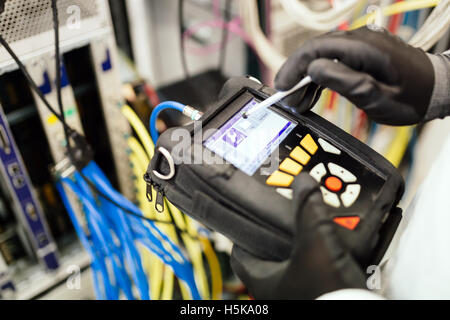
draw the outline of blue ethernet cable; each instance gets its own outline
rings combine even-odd
[[[77,220],[61,186],[58,189],[62,196],[70,216],[81,241],[91,256],[92,262],[92,271],[94,275],[94,289],[99,299],[117,299],[119,290],[122,289],[128,299],[133,299],[130,281],[125,267],[119,262],[126,261],[133,280],[139,290],[142,299],[150,299],[148,281],[143,271],[140,258],[135,245],[136,240],[151,250],[166,264],[172,268],[177,277],[189,287],[193,299],[201,299],[200,295],[196,286],[192,265],[177,245],[172,242],[152,221],[144,221],[132,215],[125,215],[123,208],[142,216],[140,210],[114,189],[99,167],[92,161],[83,169],[83,173],[106,195],[119,205],[119,207],[101,198],[97,202],[86,182],[78,172],[74,173],[74,180],[67,178],[62,179],[63,183],[67,184],[77,195],[82,203],[91,233],[90,240],[85,234]],[[115,281],[115,285],[110,282],[106,261],[110,260]],[[120,241],[116,246],[112,240],[111,232],[115,233]],[[102,278],[103,290],[100,285],[100,277]]]
[[[193,269],[191,264],[185,257],[179,248],[163,233],[156,226],[152,221],[146,221],[147,227],[144,226],[142,220],[133,216],[127,217],[133,222],[132,225],[133,230],[138,234],[141,242],[151,250],[156,245],[160,251],[167,253],[160,258],[172,267],[176,276],[186,282],[190,289],[193,299],[201,299],[196,286],[193,274]],[[104,179],[104,174],[94,162],[90,162],[83,170],[83,172],[96,186],[100,191],[122,207],[141,216],[143,215],[140,210],[133,204],[112,188],[112,187],[108,181]],[[173,255],[167,251],[161,243],[161,239],[171,250],[176,253],[179,258],[168,260],[163,258]],[[182,265],[180,267],[180,262],[176,260],[181,260]],[[145,241],[151,239],[149,242]],[[152,250],[157,254],[159,253]],[[117,210],[119,209],[114,206]]]
[[[98,234],[94,231],[91,236],[91,238],[93,245],[97,250],[97,254],[99,257],[98,262],[103,270],[105,270],[105,272],[101,274],[103,281],[104,295],[106,300],[117,300],[119,295],[119,288],[111,282],[110,276],[106,262],[106,258],[104,254],[101,249],[102,244],[100,238],[99,240]],[[89,228],[91,230],[95,229],[88,222]]]
[[[97,206],[97,202],[92,193],[87,183],[81,176],[78,172],[75,172],[74,175],[75,180],[81,189],[88,197],[95,209],[92,213],[97,220],[102,222],[104,226],[104,235],[106,242],[108,246],[114,253],[118,261],[114,260],[112,261],[116,262],[118,270],[120,274],[118,275],[126,274],[126,270],[123,266],[121,262],[123,261],[122,247],[117,247],[110,234],[112,229],[117,235],[121,229],[115,228],[116,224],[109,214],[103,215],[99,214],[102,210]],[[128,277],[121,277],[120,280],[123,278],[123,283],[126,288],[130,287],[129,294],[126,293],[127,297],[129,295],[132,297],[131,288],[131,284],[129,281]]]
[[[108,236],[108,232],[104,232],[103,227],[104,222],[96,210],[90,199],[82,189],[71,181],[67,182],[72,191],[76,193],[82,202],[88,227],[91,232],[91,238],[95,247],[101,256],[104,262],[106,258],[110,260],[115,273],[117,273],[117,269],[116,262],[111,251],[111,248],[107,238]],[[119,288],[117,284],[113,284],[108,278],[107,281],[108,294],[107,299],[114,300],[119,299]],[[116,274],[116,281],[118,281],[117,276]]]
[[[84,172],[99,189],[121,206],[141,216],[142,214],[139,209],[126,199],[122,195],[116,191],[106,182],[102,179],[103,174],[95,163],[92,162],[87,165]],[[200,297],[194,281],[192,266],[189,261],[185,258],[181,250],[171,242],[166,235],[161,232],[154,224],[149,223],[149,227],[162,239],[163,239],[170,248],[175,251],[182,260],[184,260],[185,266],[181,269],[177,265],[173,266],[174,260],[170,263],[175,273],[178,277],[186,282],[189,286],[195,299],[199,299]],[[161,250],[166,251],[160,243],[161,240],[152,236],[152,233],[149,232],[148,228],[143,227],[144,233],[147,233],[147,237],[152,237],[151,243],[158,245]],[[128,217],[134,221],[132,225],[134,229],[142,224],[142,221],[136,217],[130,216]],[[172,254],[165,251],[165,256],[169,256]],[[141,234],[141,240],[146,237]],[[148,241],[146,244],[149,249],[152,250],[152,248],[148,246]],[[182,272],[183,268],[185,271],[187,266],[188,271]]]
[[[95,208],[75,183],[71,180],[64,177],[63,182],[68,185],[71,189],[78,197],[83,205],[89,228],[91,231],[91,239],[98,253],[101,258],[97,260],[98,262],[106,272],[102,274],[104,286],[105,287],[106,299],[111,300],[116,300],[119,296],[119,289],[111,281],[105,261],[106,259],[113,260],[104,236],[104,232],[101,226],[102,222],[95,219]]]
[[[85,195],[69,178],[63,181],[68,184],[70,188],[74,191],[83,203],[87,219],[90,223],[90,227],[92,228],[92,238],[94,243],[94,247],[99,251],[108,251],[107,245],[108,241],[105,239],[110,231],[111,227],[110,225],[106,231],[99,227],[99,224],[106,225],[101,219],[103,217]],[[134,299],[131,289],[131,285],[127,279],[128,275],[126,273],[125,269],[114,265],[117,260],[110,256],[110,261],[111,259],[115,270],[115,276],[128,299]],[[137,286],[141,288],[142,299],[149,299],[147,279],[143,273],[140,279],[141,283]],[[112,286],[108,285],[109,280],[106,274],[103,272],[102,277],[106,283],[105,285],[106,289],[106,299],[116,299],[119,297],[112,292]],[[83,191],[87,193],[92,197],[92,195],[89,190],[85,181],[81,177],[78,172],[74,174],[77,179],[79,184],[84,187]],[[127,260],[130,264],[130,269],[133,269],[133,264],[136,260],[137,252],[135,256]],[[118,235],[124,244],[126,242],[122,233]],[[112,238],[109,239],[110,244],[113,244]],[[123,269],[123,274],[119,271]],[[98,225],[95,220],[99,221]],[[130,247],[130,243],[126,244]],[[131,246],[134,246],[134,242]],[[92,202],[93,198],[90,199]]]
[[[142,212],[136,206],[114,189],[107,183],[101,178],[103,174],[97,165],[93,162],[90,162],[83,170],[84,172],[98,188],[114,201],[124,208],[138,215],[143,217]],[[184,255],[181,251],[168,237],[168,236],[161,232],[157,226],[151,221],[147,221],[150,227],[176,252],[187,261]],[[142,221],[136,218],[136,221]]]
[[[166,265],[170,266],[179,279],[186,283],[190,290],[193,299],[197,300],[201,298],[197,289],[191,263],[175,252],[172,253],[167,251],[163,248],[165,252],[161,252],[159,248],[155,248],[154,244],[159,242],[159,238],[152,234],[149,228],[142,226],[138,223],[133,224],[133,228],[138,237],[138,240],[144,245],[154,252]],[[138,220],[138,218],[134,217],[133,218]]]
[[[93,264],[100,265],[101,275],[105,290],[105,295],[97,294],[95,295],[101,299],[118,299],[118,293],[113,286],[109,284],[109,277],[106,271],[106,267],[101,259],[104,258],[102,251],[108,250],[106,243],[113,244],[112,238],[107,239],[111,228],[102,217],[106,217],[100,214],[93,203],[88,203],[88,197],[74,183],[71,179],[66,178],[62,181],[67,184],[77,195],[83,203],[89,226],[92,232],[91,237],[93,245],[97,253],[92,255]],[[128,299],[134,299],[131,289],[131,284],[126,273],[126,269],[118,266],[115,269],[114,264],[117,260],[110,256],[115,273],[114,275],[119,284],[120,288],[124,291],[125,295]],[[98,285],[98,280],[94,279],[95,291],[100,292]],[[78,235],[82,238],[84,234],[84,232]],[[122,261],[119,254],[118,262]],[[105,227],[103,228],[99,228],[99,224]],[[90,190],[86,189],[87,193],[90,194]],[[98,225],[95,220],[99,221]],[[77,225],[76,221],[73,225]],[[65,192],[63,190],[59,192]],[[87,248],[89,245],[85,245]]]
[[[176,110],[181,112],[192,120],[199,120],[203,114],[202,112],[188,105],[186,105],[173,101],[166,101],[159,104],[153,109],[149,122],[149,129],[152,140],[156,144],[157,140],[159,136],[156,126],[156,122],[160,112],[164,110],[169,109]]]
[[[76,232],[83,246],[91,257],[91,269],[93,277],[93,282],[94,290],[96,298],[100,300],[105,298],[100,288],[99,273],[101,274],[105,271],[99,266],[97,255],[93,249],[91,245],[89,240],[84,232],[84,231],[79,223],[77,218],[63,188],[61,183],[57,182],[56,187],[60,195],[64,205],[65,206],[73,225]]]
[[[98,234],[101,246],[111,262],[116,282],[117,290],[122,289],[126,297],[130,300],[134,299],[131,287],[131,283],[125,268],[122,264],[123,258],[120,251],[121,248],[117,248],[113,239],[110,233],[112,228],[111,224],[105,215],[100,215],[100,209],[96,206],[96,202],[86,182],[82,179],[78,172],[74,177],[81,191],[90,203],[85,208],[86,216],[88,220],[93,227],[94,235]],[[117,295],[114,299],[118,299],[118,292]]]
[[[129,229],[129,223],[122,211],[112,204],[106,202],[102,204],[105,212],[114,220],[114,224],[116,225],[117,235],[123,247],[124,255],[126,261],[130,268],[132,277],[141,294],[141,299],[150,299],[147,278],[143,269],[141,260],[139,254],[136,249],[134,235]]]
[[[185,105],[182,104],[174,101],[166,101],[157,105],[153,110],[151,114],[149,126],[150,126],[150,134],[152,138],[152,140],[156,143],[157,140],[159,136],[158,132],[156,128],[156,121],[158,116],[160,112],[167,109],[171,109],[183,112]]]
[[[117,201],[123,208],[135,213],[136,215],[144,217],[143,215],[139,208],[138,208],[132,203],[112,187],[108,180],[104,180],[103,177],[105,177],[101,170],[95,162],[90,162],[86,167],[86,173],[92,180],[91,180],[101,191],[110,196],[113,201]],[[184,258],[184,254],[181,251],[177,245],[176,245],[162,232],[160,230],[152,221],[147,221],[150,225],[162,238],[164,240],[180,255]],[[138,218],[137,221],[142,221]]]

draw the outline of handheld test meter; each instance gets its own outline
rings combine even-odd
[[[206,112],[197,124],[193,123],[181,128],[172,128],[163,133],[157,142],[156,151],[145,176],[147,183],[181,210],[211,228],[223,234],[243,248],[263,258],[281,260],[289,256],[294,223],[291,207],[292,191],[290,187],[296,175],[306,171],[320,184],[323,200],[330,208],[330,220],[337,224],[339,237],[362,265],[373,263],[384,253],[401,218],[401,211],[395,207],[403,192],[403,179],[396,169],[384,158],[369,147],[311,111],[301,115],[290,109],[277,104],[257,111],[247,117],[243,114],[276,91],[255,81],[245,78],[232,78],[224,85],[217,104]]]

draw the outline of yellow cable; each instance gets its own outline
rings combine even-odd
[[[139,138],[142,142],[150,160],[153,156],[154,152],[154,145],[147,130],[131,107],[125,104],[121,109],[123,114],[127,119],[137,134]]]
[[[203,299],[209,299],[210,296],[209,291],[207,278],[203,263],[202,255],[202,251],[201,244],[193,238],[198,237],[198,233],[192,225],[190,218],[184,215],[177,207],[172,204],[167,200],[166,202],[167,206],[172,214],[174,220],[177,225],[180,229],[186,230],[187,233],[181,234],[181,237],[188,253],[191,259],[191,262],[193,266],[195,279],[198,286],[199,291]]]
[[[201,243],[188,236],[188,234],[199,237],[197,232],[193,225],[192,221],[189,217],[185,217],[187,234],[183,234],[182,237],[187,249],[190,254],[194,268],[195,273],[195,277],[198,283],[198,287],[199,291],[204,299],[210,299],[210,296],[208,280],[204,266],[203,261],[202,250],[203,252]],[[178,208],[176,210],[182,215]]]
[[[387,17],[393,15],[399,14],[404,12],[417,10],[432,7],[434,7],[439,4],[440,0],[417,0],[415,1],[407,1],[397,2],[388,6],[381,8],[383,16]],[[367,24],[367,22],[373,20],[373,19],[377,13],[376,12],[372,12],[360,18],[353,22],[351,29],[355,29],[363,26]]]
[[[151,260],[156,269],[157,275],[154,280],[152,275],[152,281],[150,284],[152,290],[152,299],[158,299],[161,288],[162,277],[164,277],[164,281],[163,290],[161,294],[161,299],[166,300],[172,299],[173,295],[173,289],[174,275],[172,270],[168,266],[164,266],[158,257],[153,254]],[[153,205],[148,202],[146,196],[146,186],[144,181],[140,180],[141,183],[137,186],[142,204],[141,210],[145,211],[149,211],[153,213],[149,217],[165,221],[170,221],[170,217],[166,211],[161,214],[156,212]],[[137,157],[138,166],[140,171],[139,176],[141,176],[145,171],[149,161],[147,155],[138,141],[133,137],[129,137],[128,142],[130,148]],[[158,227],[164,232],[177,244],[177,240],[176,233],[172,226],[165,224],[160,224],[156,223]],[[189,295],[185,289],[184,297],[189,297]],[[159,269],[159,264],[163,265],[163,268]]]
[[[212,288],[211,291],[211,300],[220,300],[222,297],[223,285],[222,280],[222,276],[219,261],[209,240],[203,236],[199,236],[200,241],[203,247],[204,253],[210,267],[211,279]]]
[[[352,25],[354,21],[360,17],[363,13],[366,7],[367,7],[368,1],[362,2],[363,1],[359,2],[358,3],[354,11],[354,13],[352,16],[350,25]]]
[[[204,268],[202,256],[202,248],[201,243],[193,239],[199,236],[190,217],[184,215],[179,209],[169,202],[167,201],[174,220],[183,220],[183,228],[188,232],[181,235],[182,238],[191,259],[192,264],[193,264],[196,281],[198,284],[198,288],[200,293],[205,300],[210,298],[208,281],[206,273]],[[209,260],[207,259],[210,269],[215,267],[210,265]],[[218,272],[215,269],[214,272]],[[213,286],[217,286],[215,283]],[[206,241],[210,241],[206,239]]]
[[[138,161],[141,166],[141,167],[146,168],[148,164],[149,160],[149,159],[142,146],[136,138],[132,136],[130,136],[127,140],[129,146],[131,150],[136,156]]]
[[[161,287],[162,287],[164,265],[162,261],[155,256],[148,248],[142,246],[141,251],[140,249],[144,268],[147,272],[149,277],[150,291],[150,295],[152,299],[157,300],[160,298]],[[148,211],[150,210],[145,210],[144,205],[147,201],[146,202],[145,187],[142,193],[142,188],[139,183],[139,178],[135,182],[136,187],[138,191],[138,195],[137,198],[139,202],[139,206],[144,215],[149,218],[153,218],[153,215]],[[136,154],[132,153],[129,157],[131,164],[132,162],[133,172],[136,177],[139,177],[142,173],[142,167],[140,163]]]
[[[198,236],[197,232],[189,221],[187,216],[184,220],[184,214],[166,199],[166,207],[162,215],[160,215],[170,219],[170,215],[165,211],[169,209],[172,214],[175,224],[181,229],[185,229],[190,235],[182,234],[182,238],[192,262],[196,279],[201,296],[205,299],[209,298],[208,282],[205,270],[203,264],[201,243],[192,239]],[[148,155],[147,159],[151,159],[154,153],[154,145],[147,130],[135,113],[129,106],[126,105],[122,107],[122,111],[138,135]],[[140,156],[140,162],[145,161],[142,148],[138,142],[130,138],[130,148],[133,148]],[[210,267],[212,273],[220,274],[220,266],[214,264],[210,251],[209,253],[210,257],[207,261]],[[217,288],[221,288],[222,287],[221,283],[217,283],[217,276],[212,279],[212,287]],[[182,293],[186,291],[186,287],[182,285]],[[217,258],[213,250],[213,255]],[[166,224],[164,229],[168,227]],[[169,233],[173,233],[166,229]],[[216,292],[214,296],[218,296]],[[175,232],[174,228],[170,228],[174,231]],[[210,241],[206,239],[205,241]]]
[[[198,236],[196,231],[189,222],[190,218],[181,213],[181,211],[167,200],[166,204],[172,214],[174,220],[177,225],[180,229],[186,230],[188,234],[184,233],[181,236],[190,257],[192,265],[193,265],[195,278],[198,285],[199,291],[203,299],[209,299],[210,296],[209,291],[207,278],[203,263],[202,255],[202,251],[201,244],[197,241],[193,239]]]
[[[183,242],[185,242],[186,248],[191,258],[197,280],[199,280],[199,290],[201,295],[205,298],[209,296],[209,293],[205,290],[208,288],[206,280],[206,275],[204,271],[200,245],[194,243],[184,237]],[[130,107],[125,105],[122,109],[122,111],[137,133],[145,148],[148,154],[148,158],[152,158],[153,154],[154,145],[147,130],[135,113]],[[175,222],[179,228],[185,228],[183,216],[179,210],[175,208],[172,204],[168,204],[169,209],[172,212]],[[165,208],[165,209],[161,216],[170,217]]]
[[[139,177],[144,173],[149,162],[149,159],[143,148],[136,138],[129,136],[128,141],[129,146],[133,153],[137,156],[140,169]],[[152,211],[151,218],[166,221],[172,221],[169,214],[166,209],[163,213],[156,212],[155,206],[148,202],[146,196],[146,186],[144,181],[140,180],[141,182],[138,187],[143,198],[144,205],[143,211]],[[167,266],[164,267],[164,281],[163,290],[161,295],[161,299],[166,300],[172,299],[173,293],[173,287],[174,275],[172,270]],[[175,230],[172,226],[162,223],[155,223],[159,228],[169,236],[174,243],[179,244]],[[185,300],[190,298],[189,292],[184,283],[180,281],[180,286],[182,289],[182,295]],[[155,199],[156,195],[154,190],[152,190],[153,199]],[[153,258],[157,258],[154,255]],[[154,284],[155,288],[156,284]]]
[[[403,157],[406,150],[412,134],[414,126],[405,126],[396,128],[396,132],[395,136],[388,149],[385,156],[395,167],[398,167]]]

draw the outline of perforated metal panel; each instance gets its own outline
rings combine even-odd
[[[5,10],[0,16],[0,32],[7,42],[10,43],[31,37],[46,31],[51,30],[53,26],[51,4],[51,0],[7,0],[5,6]],[[81,20],[97,15],[98,11],[97,1],[91,0],[59,0],[57,3],[58,7],[60,27],[64,26],[68,23],[69,19],[74,12],[70,6],[76,6],[80,9],[75,8],[79,14]]]

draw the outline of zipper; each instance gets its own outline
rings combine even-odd
[[[147,185],[146,188],[146,196],[149,202],[152,202],[153,200],[152,192],[152,188],[155,190],[156,194],[155,204],[155,208],[157,212],[162,213],[164,210],[164,191],[162,186],[154,181],[148,173],[145,173],[143,177]]]

